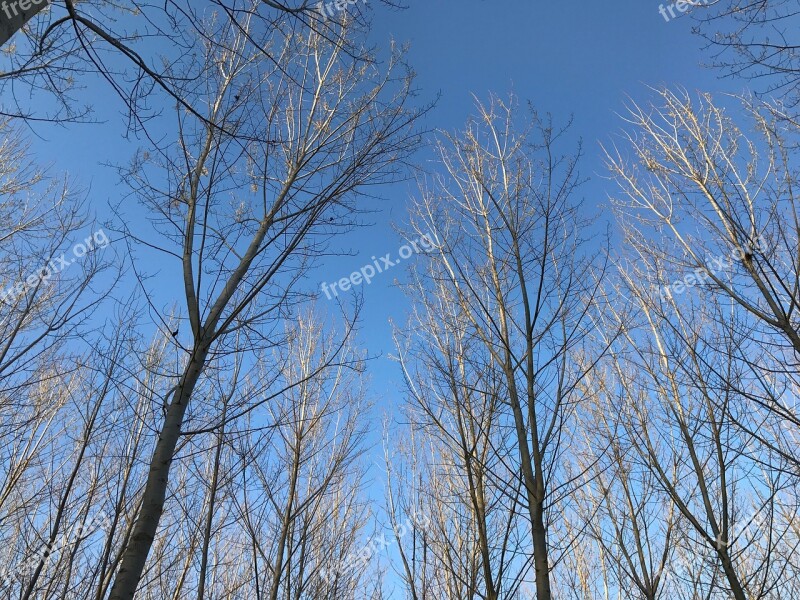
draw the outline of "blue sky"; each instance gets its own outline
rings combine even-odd
[[[389,39],[410,43],[409,61],[416,72],[420,102],[428,102],[440,95],[437,105],[426,117],[425,128],[453,129],[462,127],[474,108],[472,94],[485,101],[491,91],[505,97],[511,91],[523,102],[530,100],[541,112],[551,112],[558,123],[574,116],[573,132],[584,140],[585,157],[581,171],[591,179],[582,189],[588,210],[601,214],[601,221],[613,221],[605,205],[613,186],[604,176],[599,143],[611,141],[624,124],[618,116],[628,96],[643,102],[653,94],[646,86],[682,86],[689,90],[742,92],[742,82],[718,79],[717,72],[702,66],[712,58],[702,48],[702,40],[690,33],[692,21],[686,16],[666,22],[658,11],[659,3],[646,0],[618,0],[614,2],[515,0],[492,2],[485,0],[440,0],[414,1],[406,10],[395,10],[369,0],[371,43],[385,47]],[[108,203],[118,201],[125,190],[118,186],[116,173],[102,164],[108,161],[126,162],[137,145],[121,137],[124,130],[123,105],[103,82],[90,82],[87,92],[92,96],[102,123],[63,128],[41,125],[34,126],[33,153],[59,171],[67,171],[75,182],[88,189],[88,199],[101,218],[108,217]],[[381,355],[369,365],[371,398],[375,404],[373,432],[378,443],[382,412],[392,413],[403,397],[399,367],[386,356],[393,353],[390,320],[401,326],[407,319],[408,302],[393,282],[405,274],[402,264],[358,289],[366,297],[358,341],[373,355]],[[307,283],[309,290],[342,277],[390,251],[394,256],[403,242],[391,225],[404,223],[409,199],[417,192],[413,180],[381,189],[381,199],[364,208],[374,211],[365,218],[371,225],[352,232],[335,242],[345,255],[330,257],[312,272]],[[378,460],[382,452],[378,445],[371,454]],[[420,161],[429,158],[427,151],[420,152]],[[379,487],[373,491],[378,498],[382,493]]]
[[[614,3],[567,0],[558,3],[523,0],[509,0],[504,2],[432,0],[411,4],[406,10],[394,11],[375,4],[371,36],[378,45],[390,37],[411,43],[409,59],[418,76],[417,83],[423,99],[442,95],[425,123],[430,128],[459,129],[474,110],[473,94],[484,101],[491,91],[505,97],[511,91],[523,102],[529,100],[542,112],[551,112],[557,123],[574,117],[573,133],[583,138],[585,157],[581,171],[591,180],[582,188],[587,208],[611,223],[606,201],[613,188],[605,176],[599,145],[611,141],[624,125],[620,117],[628,97],[645,102],[653,93],[647,86],[680,85],[691,91],[741,91],[741,82],[718,79],[717,72],[702,66],[711,59],[699,38],[691,34],[692,20],[683,16],[667,23],[658,11],[658,3],[639,0],[622,0]],[[387,188],[378,214],[372,215],[373,226],[353,233],[339,243],[358,255],[331,259],[324,270],[326,282],[346,275],[369,262],[370,256],[396,252],[403,241],[392,232],[391,224],[405,221],[408,201],[416,192],[414,181]],[[401,290],[393,286],[394,278],[403,278],[401,265],[362,288],[365,298],[361,340],[374,355],[392,353],[389,319],[402,326],[408,306]],[[383,358],[371,363],[372,391],[381,409],[389,409],[401,400],[401,381],[396,364]]]
[[[385,48],[390,39],[410,44],[408,60],[416,72],[420,103],[440,98],[424,123],[425,129],[461,129],[474,107],[473,94],[484,101],[491,91],[505,97],[511,91],[523,102],[530,101],[542,112],[551,112],[558,123],[574,117],[573,133],[583,139],[585,155],[581,171],[591,179],[582,189],[588,210],[601,214],[601,220],[612,221],[606,206],[608,194],[613,192],[600,159],[600,142],[610,142],[623,125],[619,116],[628,97],[644,102],[653,94],[646,86],[679,85],[691,91],[742,91],[741,82],[719,79],[716,71],[703,67],[712,57],[702,49],[702,40],[691,34],[692,20],[685,16],[666,22],[658,11],[659,3],[645,0],[619,0],[612,2],[513,0],[492,3],[487,0],[431,0],[413,3],[400,11],[369,0],[370,42]],[[137,142],[124,139],[123,105],[103,81],[89,81],[85,94],[94,104],[99,123],[60,128],[49,125],[34,126],[33,151],[42,160],[69,174],[74,182],[87,189],[90,204],[102,219],[109,216],[108,203],[118,201],[126,191],[118,185],[116,174],[102,163],[128,161]],[[359,341],[373,355],[382,355],[370,364],[371,390],[377,413],[392,409],[401,400],[399,368],[385,357],[392,352],[390,318],[397,324],[405,323],[408,305],[401,290],[392,284],[405,273],[402,264],[358,289],[366,296]],[[342,256],[330,257],[309,276],[308,288],[343,277],[389,251],[395,255],[403,242],[391,225],[405,222],[408,201],[416,192],[416,183],[408,181],[383,188],[380,199],[364,208],[374,211],[365,218],[371,224],[337,240]],[[418,157],[429,168],[430,153],[423,149]]]

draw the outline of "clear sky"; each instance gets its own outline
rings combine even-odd
[[[647,86],[680,85],[691,91],[741,91],[741,81],[719,80],[717,72],[702,66],[712,58],[702,47],[702,40],[691,34],[692,20],[686,16],[667,22],[658,12],[659,3],[643,0],[619,0],[615,2],[511,0],[492,2],[485,0],[433,0],[412,3],[406,10],[393,11],[375,3],[371,33],[376,44],[390,38],[411,43],[409,59],[418,75],[417,83],[423,99],[442,95],[425,123],[429,128],[462,129],[468,116],[474,112],[473,94],[484,101],[491,91],[505,97],[511,91],[523,102],[529,100],[542,112],[550,112],[558,123],[574,117],[573,133],[583,138],[585,157],[581,171],[591,179],[582,189],[587,208],[612,221],[606,208],[608,194],[613,192],[600,159],[600,143],[611,141],[624,125],[619,116],[628,97],[645,102],[653,93]],[[341,241],[343,247],[359,254],[330,260],[324,270],[326,282],[346,275],[369,262],[371,255],[396,254],[402,242],[392,231],[391,224],[405,221],[408,199],[416,193],[414,181],[388,188],[372,227],[356,232]],[[373,354],[393,352],[389,321],[405,324],[407,305],[402,291],[393,285],[394,278],[402,278],[402,264],[385,275],[380,275],[368,286],[361,286],[365,297],[361,340]],[[379,406],[389,408],[401,399],[401,381],[396,364],[384,358],[371,364],[372,389]]]
[[[683,86],[692,91],[742,91],[740,82],[718,79],[717,72],[702,66],[712,58],[702,47],[702,40],[691,34],[692,20],[685,15],[667,22],[659,12],[659,3],[647,0],[618,0],[614,2],[515,0],[433,0],[414,2],[401,11],[369,0],[370,42],[385,47],[389,39],[410,43],[409,61],[416,72],[420,103],[440,98],[424,124],[427,129],[460,129],[473,111],[473,94],[484,101],[491,91],[505,97],[511,91],[523,102],[530,100],[541,112],[551,112],[558,123],[574,117],[573,132],[584,140],[585,157],[581,172],[591,180],[582,189],[587,206],[611,221],[606,206],[607,195],[613,191],[605,178],[598,144],[611,140],[623,125],[619,117],[628,96],[644,102],[652,93],[647,86]],[[88,189],[88,200],[101,217],[108,217],[107,205],[124,195],[114,172],[102,163],[127,161],[136,147],[136,141],[123,139],[123,105],[104,82],[88,82],[87,96],[94,104],[99,123],[61,128],[48,125],[34,126],[33,150],[37,156]],[[400,400],[398,367],[385,357],[392,352],[390,318],[400,325],[406,321],[407,304],[401,291],[392,284],[405,273],[402,264],[358,289],[366,296],[360,338],[371,354],[383,355],[371,364],[372,391],[378,410],[390,409]],[[352,255],[328,258],[310,277],[307,286],[317,288],[322,281],[333,282],[389,251],[395,256],[402,242],[391,225],[404,223],[408,199],[416,193],[414,181],[384,187],[381,200],[364,207],[375,211],[366,218],[372,224],[338,239],[339,249]],[[423,162],[431,156],[423,149],[419,158]]]
[[[426,119],[425,128],[459,129],[473,110],[473,94],[484,101],[491,91],[505,97],[511,91],[523,102],[530,100],[541,112],[551,112],[558,123],[574,116],[573,132],[583,139],[585,152],[582,173],[592,179],[582,189],[587,207],[611,222],[606,206],[612,183],[605,179],[598,144],[610,140],[624,125],[618,116],[628,96],[643,102],[653,93],[646,86],[682,86],[691,91],[742,91],[742,82],[717,79],[717,72],[703,67],[711,58],[698,37],[691,35],[692,20],[685,16],[667,22],[658,10],[659,3],[648,0],[618,0],[614,2],[519,0],[436,0],[414,1],[404,10],[393,10],[373,0],[369,0],[372,43],[384,47],[390,38],[411,44],[408,59],[416,72],[420,103],[441,97]],[[89,87],[103,124],[67,127],[35,126],[34,153],[90,190],[89,200],[100,216],[108,216],[107,204],[122,198],[115,172],[101,164],[107,161],[126,162],[136,145],[120,137],[123,128],[122,104],[103,83]],[[366,298],[358,340],[373,355],[381,355],[369,367],[371,397],[375,404],[374,430],[378,442],[382,412],[392,412],[402,399],[400,374],[397,365],[386,357],[393,352],[390,322],[406,323],[408,304],[401,290],[392,284],[405,273],[402,264],[358,289]],[[405,222],[408,199],[417,192],[413,180],[381,189],[382,199],[365,208],[376,211],[366,217],[371,224],[337,240],[339,250],[353,255],[330,257],[312,273],[306,284],[311,289],[346,276],[370,261],[372,255],[396,254],[403,242],[391,226]],[[380,446],[370,454],[380,460]]]

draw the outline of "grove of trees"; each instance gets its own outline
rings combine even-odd
[[[360,2],[323,20],[310,1],[216,0],[155,3],[64,0],[30,22],[2,56],[0,123],[0,599],[126,600],[137,599],[379,600],[714,599],[800,599],[800,167],[796,47],[791,39],[797,8],[788,0],[719,3],[697,8],[698,25],[722,74],[766,82],[750,96],[732,99],[670,88],[654,89],[649,104],[629,104],[621,140],[602,149],[611,185],[609,229],[584,195],[583,148],[567,115],[543,115],[511,95],[475,100],[474,114],[460,131],[426,133],[430,105],[419,97],[404,48],[370,48],[364,39],[368,16]],[[360,223],[361,200],[415,172],[420,183],[401,233],[433,241],[410,262],[403,287],[409,312],[395,322],[396,369],[404,381],[402,410],[385,423],[381,479],[374,478],[369,357],[356,342],[363,300],[323,303],[306,275]],[[114,167],[123,194],[114,219],[98,221],[80,180],[30,159],[28,127],[82,127],[94,108],[76,101],[88,86],[102,86],[124,113],[130,160]],[[424,176],[414,171],[415,151],[432,148],[437,164]],[[172,280],[168,310],[153,264]],[[111,242],[76,253],[76,242],[100,238]],[[70,254],[70,268],[44,270]]]

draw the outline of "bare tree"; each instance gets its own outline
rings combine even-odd
[[[124,4],[107,0],[64,0],[52,2],[5,45],[0,72],[0,85],[9,101],[1,110],[2,114],[34,122],[43,120],[80,122],[91,118],[92,106],[80,92],[81,88],[98,82],[119,99],[126,110],[131,132],[147,127],[150,120],[166,106],[176,103],[202,121],[208,116],[202,104],[194,104],[186,94],[202,76],[201,70],[191,68],[195,59],[203,55],[205,43],[225,45],[224,38],[203,37],[204,21],[211,12],[230,29],[264,33],[274,28],[290,28],[296,31],[315,31],[356,58],[366,61],[371,60],[343,31],[341,25],[366,24],[367,5],[363,2],[350,2],[345,10],[320,12],[320,3],[312,0],[206,0],[202,1],[174,0],[164,3],[152,3],[135,0]],[[38,112],[28,100],[32,97],[43,99]],[[387,6],[401,8],[394,0],[380,0]],[[264,45],[262,49],[268,56],[272,50]],[[209,120],[208,125],[220,127],[220,123]]]
[[[204,82],[194,93],[209,106],[203,120],[180,108],[177,117],[177,144],[169,142],[140,153],[123,175],[149,213],[158,239],[150,240],[125,226],[123,232],[131,247],[147,248],[173,260],[184,289],[183,324],[191,339],[181,347],[180,367],[172,386],[163,392],[165,414],[153,453],[137,519],[125,548],[110,595],[111,599],[132,598],[141,578],[157,532],[169,487],[169,475],[180,441],[237,421],[303,381],[284,381],[263,398],[253,398],[249,406],[227,412],[225,419],[211,411],[190,412],[197,388],[204,389],[207,364],[241,352],[270,359],[262,353],[284,343],[285,335],[276,327],[287,310],[302,297],[293,288],[311,260],[320,253],[335,224],[346,224],[356,196],[365,186],[393,179],[417,139],[411,128],[418,114],[405,109],[411,85],[395,54],[386,69],[352,61],[342,49],[314,31],[299,36],[289,28],[265,31],[210,21],[204,38],[224,42],[208,45],[203,64]],[[153,307],[158,302],[142,276],[141,283]],[[263,46],[274,48],[274,56],[265,56]]]
[[[113,381],[120,371],[117,361],[128,353],[131,341],[124,336],[108,347],[108,356],[98,358],[93,354],[102,343],[102,325],[87,323],[94,312],[111,307],[106,299],[120,272],[113,268],[114,251],[106,248],[110,242],[103,229],[92,230],[81,200],[80,190],[67,178],[57,178],[36,167],[36,158],[8,122],[3,122],[0,149],[0,373],[0,451],[4,461],[0,474],[0,520],[3,524],[4,592],[21,598],[43,593],[53,597],[66,593],[71,572],[83,574],[85,565],[74,556],[83,539],[76,529],[88,518],[92,503],[85,500],[98,495],[99,471],[94,453],[102,439],[107,406],[114,391]]]
[[[6,593],[15,597],[92,598],[95,590],[102,587],[103,575],[112,556],[105,548],[126,516],[123,501],[115,502],[113,480],[124,480],[131,469],[126,469],[123,438],[133,442],[143,435],[120,397],[119,383],[132,373],[132,357],[137,340],[133,332],[119,334],[119,327],[109,327],[115,334],[110,339],[84,334],[79,340],[89,346],[79,355],[73,343],[69,352],[62,351],[49,368],[39,367],[39,383],[21,388],[15,399],[15,414],[25,418],[23,427],[4,437],[9,460],[3,487],[4,500],[2,510]],[[3,424],[10,424],[11,419],[4,413]]]
[[[609,165],[622,186],[617,209],[631,253],[626,268],[621,270],[624,295],[635,308],[641,330],[630,324],[625,334],[628,350],[614,354],[619,384],[624,391],[626,436],[697,537],[676,548],[697,571],[689,578],[700,593],[739,598],[769,598],[787,584],[781,564],[774,564],[781,544],[796,545],[791,524],[796,505],[797,463],[793,444],[786,441],[796,434],[797,416],[781,396],[796,389],[797,233],[793,218],[792,169],[781,129],[791,125],[766,118],[758,108],[745,104],[745,113],[755,122],[758,139],[748,140],[725,113],[704,95],[696,108],[688,97],[661,91],[664,106],[651,109],[632,108],[631,117],[637,132],[628,136],[636,163],[626,163],[619,152],[609,153]]]
[[[509,509],[518,501],[525,516],[532,548],[537,599],[551,599],[551,572],[559,554],[551,561],[551,549],[561,549],[563,541],[553,531],[560,499],[568,495],[576,480],[564,480],[564,449],[569,443],[569,424],[582,394],[577,387],[589,368],[575,360],[582,349],[591,355],[588,337],[592,299],[596,289],[596,261],[585,245],[584,223],[573,195],[580,181],[576,156],[560,156],[556,150],[566,133],[534,114],[521,128],[516,122],[513,106],[493,97],[488,106],[478,105],[478,115],[461,135],[446,135],[438,147],[444,170],[413,208],[412,225],[417,235],[430,234],[437,247],[426,255],[425,267],[418,277],[414,297],[431,297],[418,305],[426,322],[462,320],[467,331],[470,371],[493,372],[482,379],[500,388],[479,387],[474,394],[499,394],[497,430],[505,427],[513,448],[513,463],[503,467],[515,476],[502,482]],[[428,367],[437,361],[455,374],[460,360],[446,348],[431,347]],[[462,394],[453,394],[450,401],[466,402]],[[471,410],[470,404],[462,404],[464,415]],[[503,449],[494,461],[506,460]],[[441,377],[434,370],[429,377]]]
[[[797,90],[800,82],[800,63],[797,52],[800,42],[797,27],[800,10],[794,0],[704,0],[693,7],[698,24],[695,29],[706,41],[709,49],[713,53],[714,67],[727,76],[741,78],[758,87],[765,99],[777,100],[777,112],[796,121],[798,104],[800,100]]]
[[[269,435],[259,434],[240,452],[253,462],[246,467],[249,490],[254,498],[240,518],[253,525],[264,565],[264,597],[273,600],[280,598],[322,598],[353,597],[367,588],[364,565],[358,562],[359,546],[367,521],[361,491],[363,472],[358,459],[365,448],[364,443],[367,421],[359,419],[367,407],[359,375],[364,369],[363,357],[350,347],[342,351],[341,343],[330,334],[324,334],[319,319],[310,315],[298,320],[289,349],[293,359],[286,365],[285,381],[301,381],[270,407],[271,421],[278,425]],[[321,370],[332,363],[333,368]]]
[[[408,388],[407,420],[417,443],[399,445],[400,454],[395,460],[386,460],[391,482],[393,469],[411,469],[416,474],[408,482],[405,476],[394,476],[396,488],[389,496],[393,528],[396,532],[406,515],[425,514],[427,526],[413,523],[415,535],[398,539],[406,582],[414,598],[430,597],[499,599],[513,597],[528,569],[527,561],[517,558],[532,551],[520,519],[519,486],[510,491],[505,488],[509,481],[518,481],[512,465],[516,463],[509,427],[502,405],[503,384],[497,369],[478,361],[484,357],[476,355],[468,321],[445,281],[438,281],[428,293],[418,297],[419,287],[409,292],[419,303],[408,332],[425,332],[421,335],[395,335]],[[397,464],[401,455],[410,465]],[[424,565],[418,558],[425,552]]]
[[[0,387],[8,393],[37,382],[37,369],[55,356],[70,336],[79,334],[87,317],[107,295],[101,292],[93,293],[92,284],[104,275],[110,275],[111,251],[103,256],[103,250],[110,241],[103,231],[105,243],[95,245],[88,219],[80,198],[80,190],[69,180],[56,178],[37,167],[28,145],[7,120],[0,123],[0,133],[4,134],[0,147],[0,276]],[[72,250],[81,243],[80,258]],[[80,234],[88,234],[89,249]],[[113,275],[105,290],[114,284]]]
[[[673,597],[676,591],[665,581],[674,556],[675,538],[680,535],[677,512],[651,469],[636,458],[634,446],[628,439],[624,414],[629,414],[614,385],[616,379],[611,371],[597,369],[584,382],[591,400],[583,407],[580,429],[585,437],[584,445],[574,447],[574,451],[581,453],[586,484],[575,492],[576,507],[573,527],[579,531],[585,528],[586,536],[575,536],[582,541],[576,544],[573,553],[582,554],[584,546],[597,546],[598,552],[574,561],[584,572],[578,597],[592,597],[598,587],[607,589],[614,586],[644,600]],[[675,473],[671,472],[671,485],[676,485]]]
[[[670,297],[701,296],[711,303],[733,307],[735,318],[720,311],[719,328],[739,343],[729,348],[748,375],[740,381],[732,378],[729,382],[748,403],[746,410],[731,413],[741,426],[783,460],[797,465],[796,442],[800,418],[795,404],[800,347],[800,322],[797,317],[800,298],[800,259],[797,252],[799,236],[792,153],[787,146],[795,128],[761,107],[745,102],[742,109],[756,134],[750,139],[707,94],[694,102],[686,95],[663,90],[659,95],[664,105],[653,110],[632,106],[631,119],[638,132],[627,137],[637,162],[629,165],[618,152],[608,154],[610,167],[621,184],[620,213],[627,232],[626,241],[642,261],[630,277],[647,284],[662,303],[668,303]]]
[[[251,365],[245,353],[230,356],[235,364],[209,365],[219,379],[204,389],[225,415],[251,405],[254,398],[269,394],[268,387],[279,388],[282,382],[301,382],[273,398],[267,406],[215,430],[187,437],[183,450],[185,457],[175,465],[172,498],[162,517],[164,526],[155,539],[149,564],[136,597],[206,598],[239,594],[255,598],[305,598],[373,597],[364,590],[380,591],[380,581],[369,581],[376,571],[359,562],[368,517],[362,486],[361,454],[367,421],[361,418],[367,407],[363,399],[362,356],[351,346],[344,347],[335,332],[324,329],[318,315],[308,314],[286,323],[288,345],[280,350],[280,373],[277,381],[267,359]]]

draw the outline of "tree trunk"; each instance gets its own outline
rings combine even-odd
[[[120,567],[108,600],[133,600],[135,592],[142,575],[157,529],[163,511],[171,466],[180,435],[185,412],[205,363],[208,350],[208,344],[198,344],[169,406],[163,427],[150,465],[148,477],[143,495],[141,511],[133,529],[130,541],[122,557]]]
[[[731,593],[734,600],[747,600],[747,597],[742,587],[727,550],[719,551],[718,552],[722,567],[731,588]]]
[[[532,538],[534,549],[534,555],[535,577],[537,596],[537,600],[550,600],[551,598],[549,561],[547,543],[547,534],[544,522],[544,509],[542,501],[537,500],[531,510],[533,522],[532,525]]]

